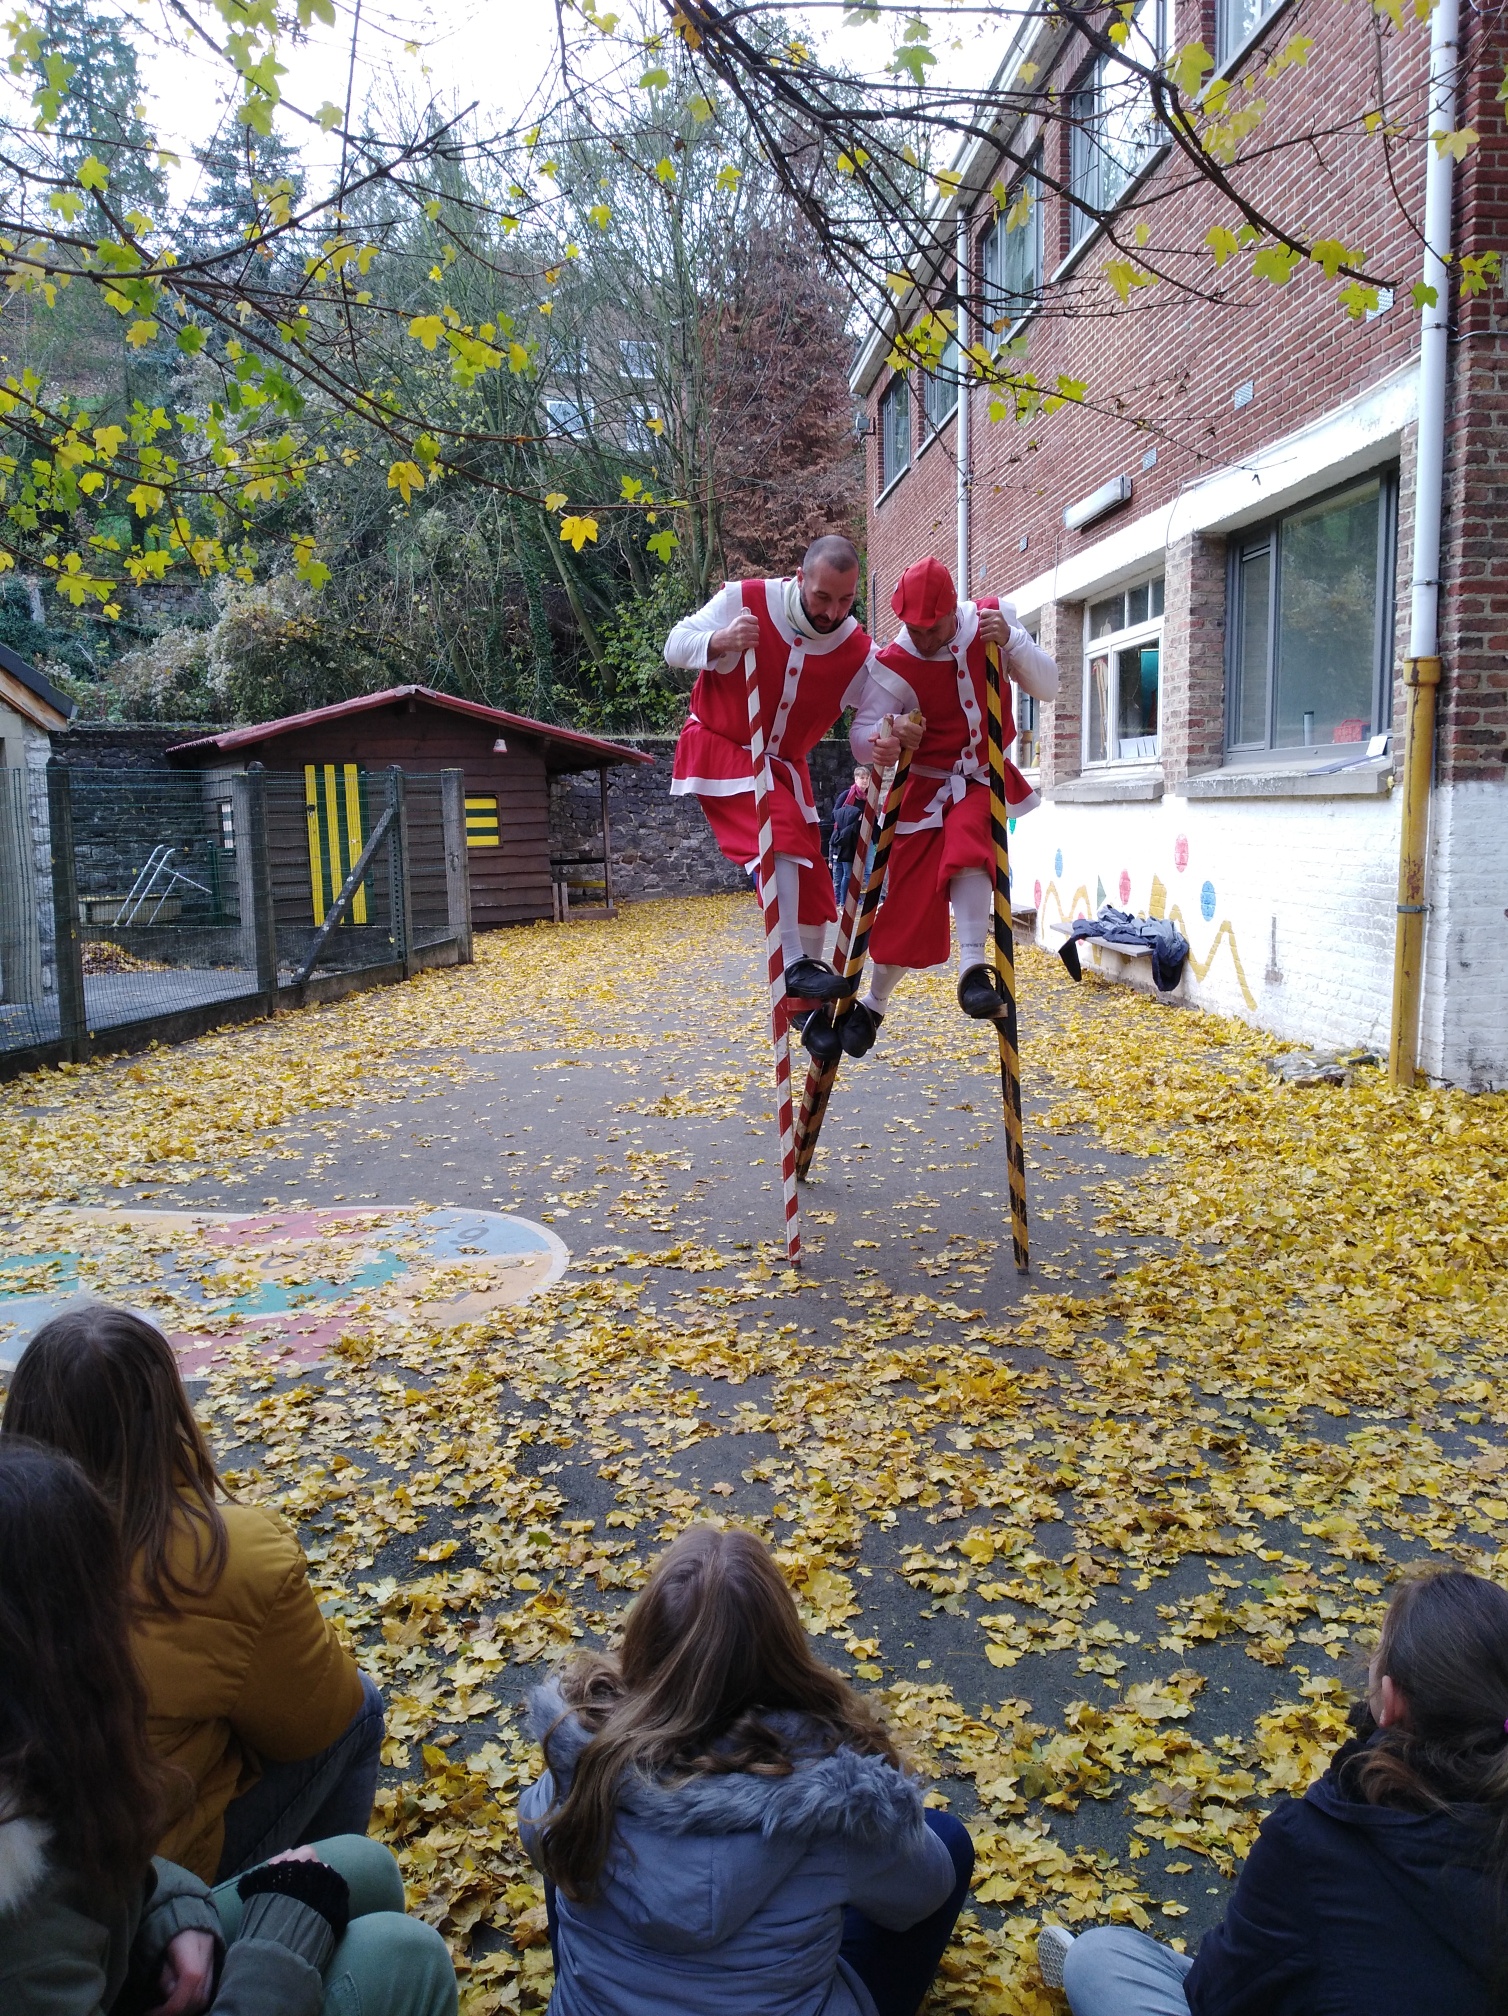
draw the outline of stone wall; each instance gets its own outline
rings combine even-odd
[[[195,737],[220,732],[223,725],[89,722],[79,722],[53,738],[52,753],[70,767],[157,769],[167,767],[165,750]]]
[[[661,736],[634,738],[631,745],[655,757],[652,765],[616,767],[609,772],[609,814],[617,895],[623,900],[736,892],[748,886],[741,872],[721,857],[696,799],[669,795],[675,738]],[[592,853],[600,844],[599,774],[594,771],[554,777],[551,787],[551,849],[554,856]],[[817,805],[823,816],[824,845],[833,802],[851,780],[852,764],[846,737],[826,740],[812,754],[810,762]]]

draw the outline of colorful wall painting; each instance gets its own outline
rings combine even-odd
[[[165,1329],[187,1377],[201,1376],[235,1350],[247,1346],[292,1370],[325,1360],[343,1334],[399,1326],[442,1328],[484,1320],[496,1308],[521,1302],[559,1278],[569,1263],[569,1251],[554,1233],[532,1221],[490,1211],[422,1206],[296,1209],[244,1214],[207,1211],[117,1210],[57,1206],[0,1225],[0,1374],[12,1367],[31,1333],[57,1311],[84,1296],[135,1308]]]

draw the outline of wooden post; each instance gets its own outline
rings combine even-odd
[[[390,923],[395,959],[402,963],[405,978],[413,977],[414,969],[412,949],[412,913],[406,804],[406,776],[400,764],[388,769],[388,804],[396,810],[388,838],[389,860]]]
[[[267,816],[266,773],[263,764],[252,762],[244,776],[232,780],[232,818],[243,939],[256,973],[257,987],[267,1017],[276,1016],[278,1005],[278,965],[275,915]]]
[[[448,923],[456,941],[458,963],[473,963],[473,939],[470,900],[464,771],[458,768],[448,768],[441,771],[442,819],[446,874]]]
[[[81,1062],[88,1056],[89,1038],[79,922],[79,909],[72,810],[71,779],[68,769],[55,757],[49,761],[47,775],[55,937],[54,961],[59,1012],[59,1032],[66,1062]]]
[[[604,870],[605,904],[610,915],[616,911],[608,801],[608,769],[605,764],[599,771],[600,785],[600,809]]]

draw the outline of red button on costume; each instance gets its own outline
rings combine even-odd
[[[959,604],[957,626],[946,657],[923,660],[897,642],[878,652],[878,662],[911,688],[925,720],[924,739],[913,757],[889,861],[887,893],[872,933],[870,953],[877,963],[923,968],[947,960],[950,940],[948,885],[954,875],[973,869],[995,872],[989,810],[987,650],[978,633],[978,609],[999,608],[998,597]],[[1004,767],[1005,796],[1011,817],[1029,811],[1040,802],[1037,792],[1008,758]],[[1008,680],[1003,691],[1003,734],[1007,748],[1015,738]]]
[[[837,720],[870,656],[872,640],[851,616],[830,635],[811,640],[792,633],[784,623],[782,581],[751,580],[734,584],[759,625],[756,671],[768,760],[774,849],[800,862],[799,923],[820,924],[837,918],[831,879],[822,858],[819,821],[806,757]],[[697,795],[723,856],[740,867],[753,867],[759,854],[744,668],[742,658],[732,672],[701,671],[692,690],[689,718],[676,745],[671,795]]]

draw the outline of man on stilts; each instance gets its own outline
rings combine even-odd
[[[1014,609],[991,596],[960,603],[948,568],[929,556],[903,572],[891,603],[903,626],[896,640],[872,661],[851,729],[852,752],[859,763],[890,760],[890,719],[919,710],[926,724],[914,753],[890,856],[888,888],[869,941],[873,967],[870,989],[836,1024],[819,1015],[810,1020],[802,1039],[815,1056],[863,1055],[873,1046],[893,989],[906,969],[938,965],[948,957],[950,902],[959,937],[959,1005],[969,1017],[994,1020],[1003,1006],[990,953],[994,891],[988,747],[988,648],[997,647],[1006,673],[1037,699],[1053,699],[1059,684],[1057,664],[1014,620]],[[1040,801],[1014,764],[1004,764],[1007,812],[1018,817]],[[1006,737],[1013,734],[1008,697],[1004,697]]]
[[[698,674],[675,756],[671,794],[697,796],[724,857],[753,873],[759,854],[744,653],[754,651],[769,784],[781,944],[787,993],[809,1002],[840,998],[845,984],[824,957],[826,927],[837,918],[832,878],[825,862],[807,755],[865,688],[873,642],[852,615],[859,563],[856,548],[844,537],[829,534],[813,542],[793,578],[729,582],[700,610],[675,626],[665,644],[666,663]],[[870,728],[864,761],[894,761],[902,742],[921,732],[907,723],[896,728],[876,717]]]

